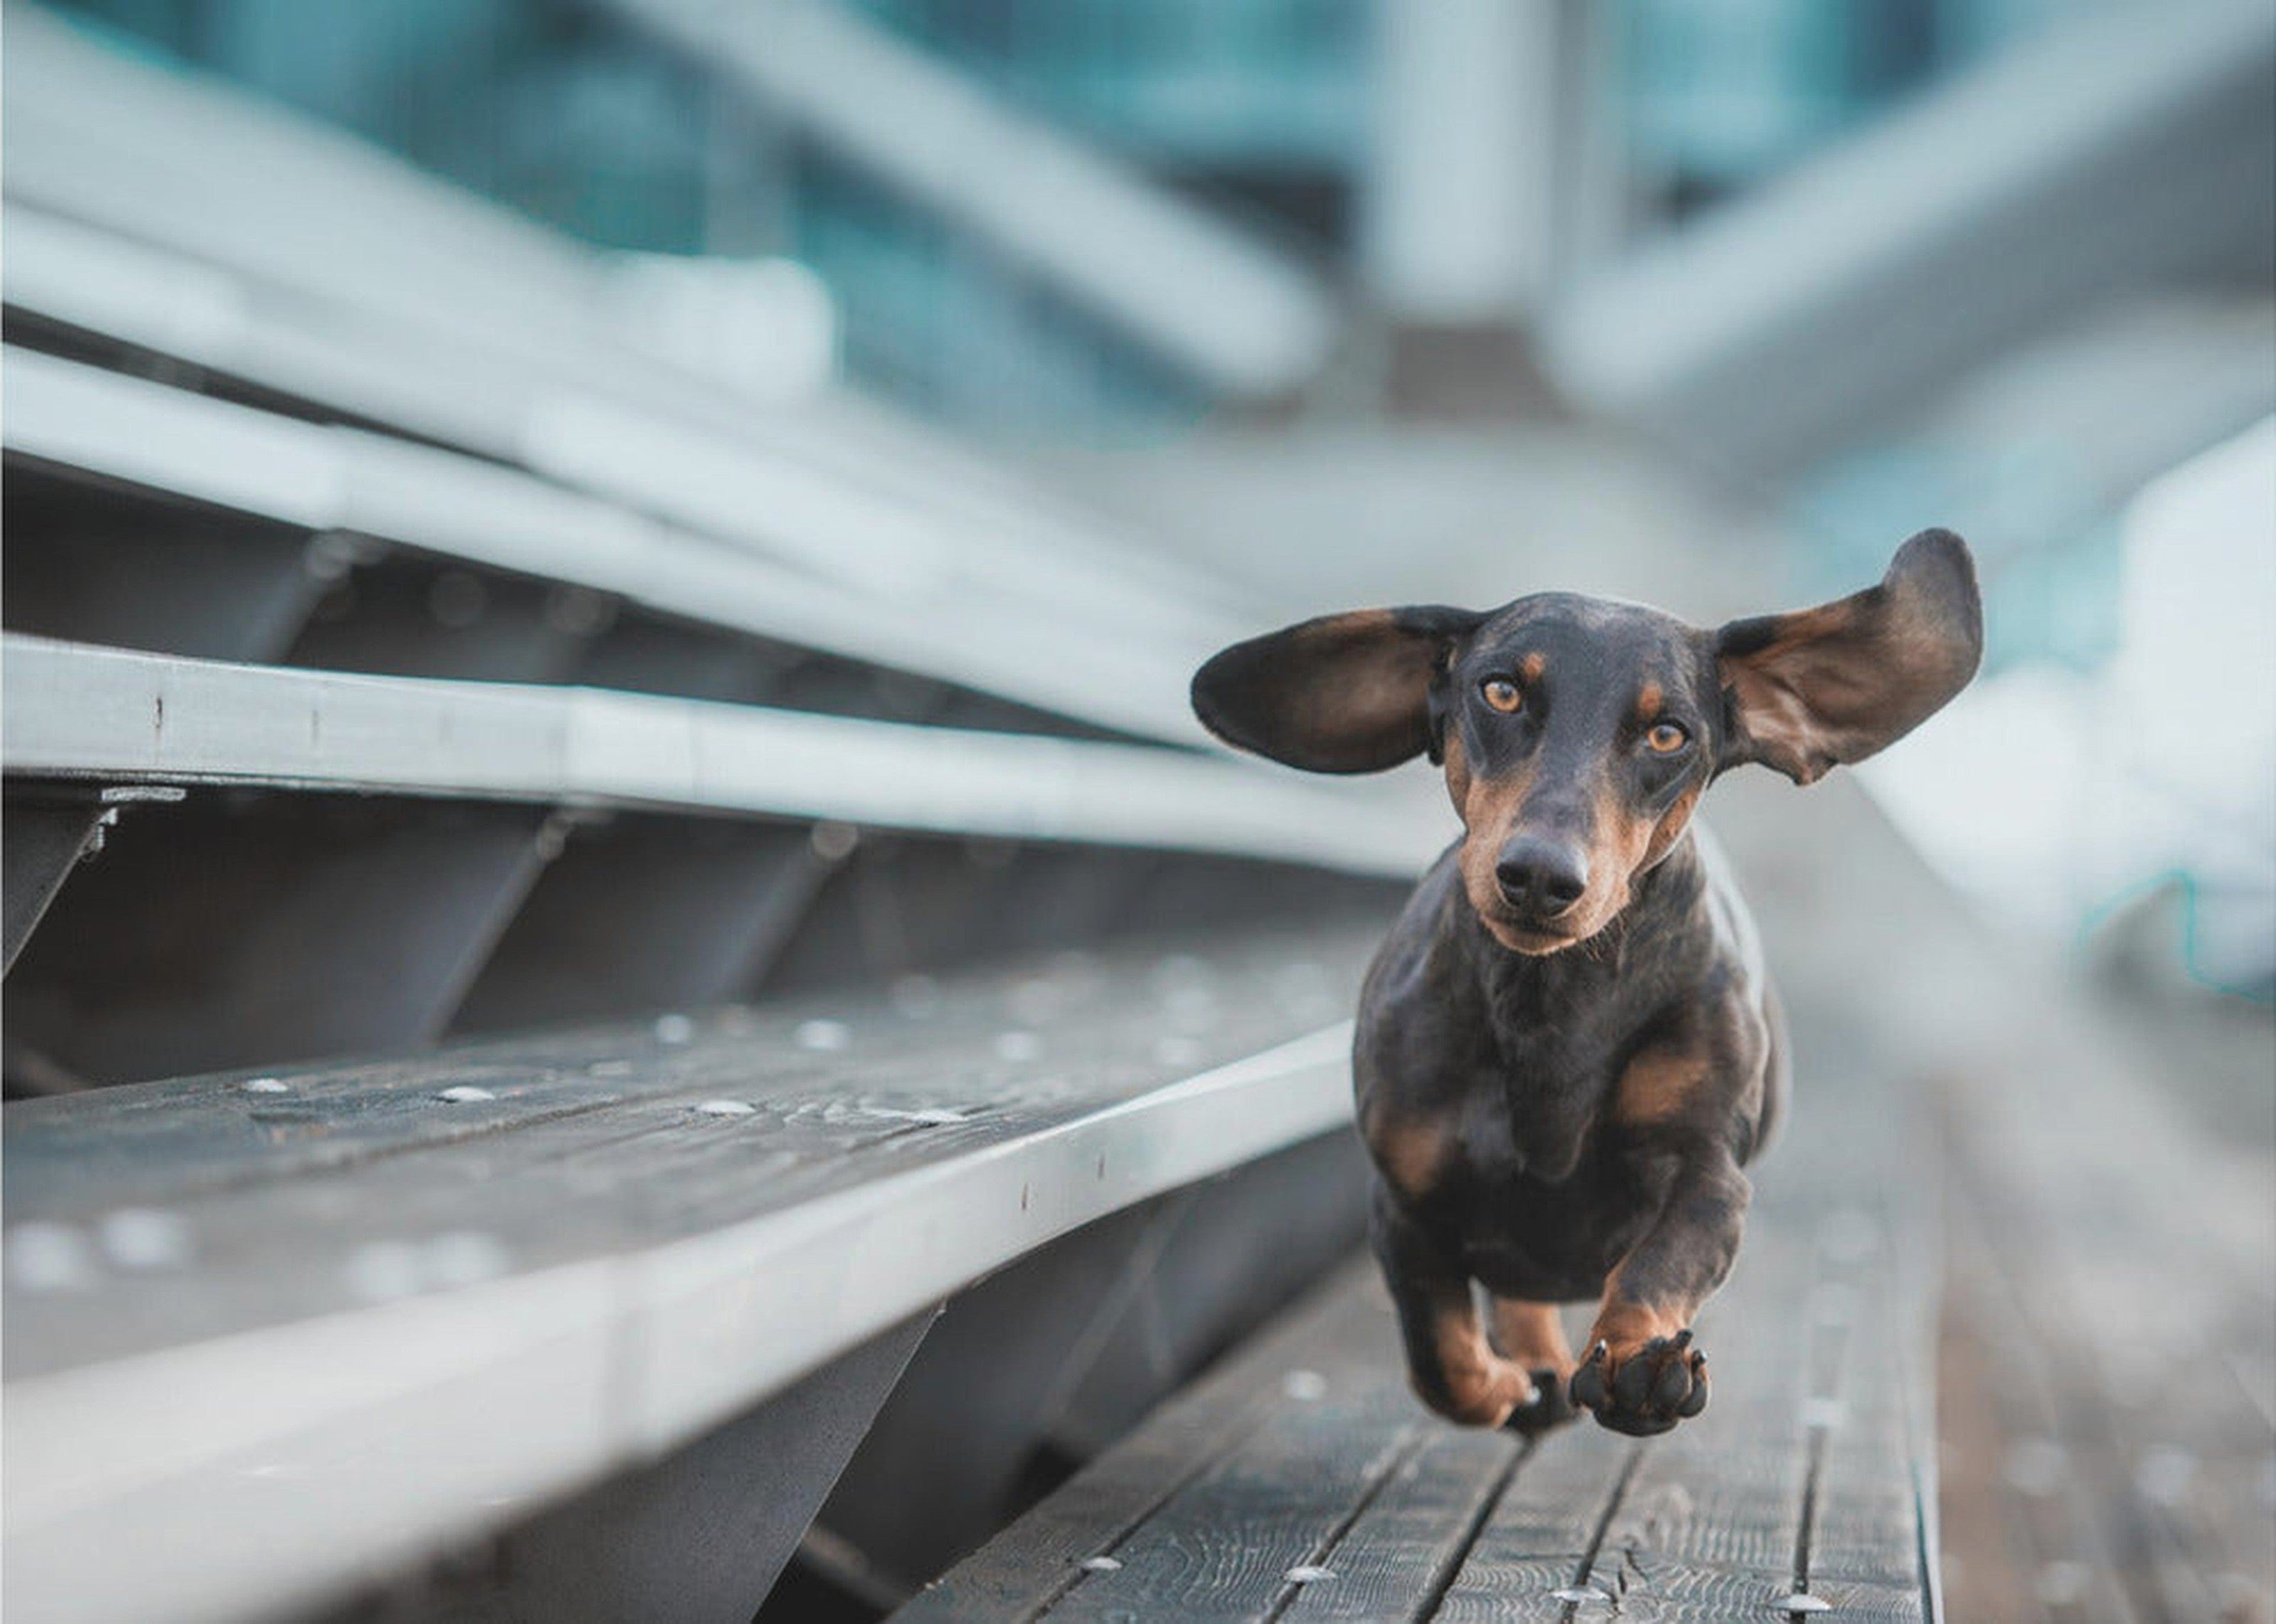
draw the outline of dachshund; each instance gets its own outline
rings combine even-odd
[[[1422,878],[1366,975],[1354,1028],[1357,1119],[1374,1167],[1370,1238],[1395,1306],[1413,1387],[1428,1407],[1460,1423],[1536,1432],[1589,1410],[1605,1426],[1639,1437],[1665,1431],[1706,1408],[1709,1377],[1692,1321],[1734,1264],[1752,1189],[1746,1172],[1783,1113],[1787,1041],[1749,913],[1696,811],[1704,789],[1726,768],[1758,762],[1803,785],[1900,739],[1961,691],[1981,662],[1983,611],[1972,558],[1956,535],[1929,529],[1903,544],[1878,585],[1822,606],[1702,629],[1643,605],[1559,592],[1528,596],[1490,612],[1422,605],[1329,615],[1228,648],[1201,666],[1191,685],[1195,714],[1227,743],[1301,769],[1329,773],[1377,772],[1424,754],[1440,768],[1465,831]],[[1587,1355],[1577,1362],[1565,1338],[1558,1304],[1596,1303]]]

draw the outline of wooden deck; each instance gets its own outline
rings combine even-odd
[[[1946,1575],[1954,1618],[2151,1624],[2268,1624],[2276,1618],[2276,1157],[2264,1135],[2225,1143],[2196,1122],[2175,1095],[2134,1074],[2088,1029],[2048,1037],[2041,1064],[2013,1065],[1948,1089],[1944,1114],[1948,1253],[1938,1381],[1946,1480]]]
[[[1830,782],[1802,796],[1737,779],[1718,791],[1717,821],[1746,876],[1781,983],[1794,1008],[1840,1023],[1840,1051],[1899,1079],[1930,1125],[1910,1177],[1932,1193],[1943,1281],[1936,1390],[1941,1445],[1940,1572],[1949,1619],[2056,1624],[2268,1624],[2276,1615],[2276,1127],[2264,1090],[2257,1133],[2217,1135],[2194,1121],[2174,1070],[2189,1059],[2126,1044],[2106,1017],[2057,972],[1983,930],[1849,785]],[[1798,1030],[1803,1109],[1821,1086],[1823,1048]],[[1763,1174],[1766,1191],[1783,1170],[1781,1156]]]
[[[653,1459],[1059,1234],[1172,1188],[1339,1128],[1347,1109],[1348,1000],[1379,923],[1168,952],[1155,945],[1049,959],[998,972],[606,1028],[456,1047],[412,1059],[179,1080],[10,1104],[6,1119],[8,1597],[54,1620],[233,1617],[314,1596],[353,1564],[366,1572],[457,1542],[603,1473]],[[106,1559],[119,1548],[164,1555],[130,1565]]]
[[[1635,1441],[1583,1422],[1529,1446],[1509,1434],[1460,1430],[1430,1417],[1407,1390],[1387,1300],[1364,1260],[894,1616],[898,1624],[1050,1620],[1698,1620],[1832,1615],[1847,1620],[1936,1619],[1928,1357],[1934,1318],[1933,1187],[1907,1175],[1921,1149],[1904,1094],[1867,1069],[1823,1075],[1757,1177],[1757,1202],[1739,1270],[1701,1320],[1715,1385],[1706,1415],[1662,1438]]]
[[[1849,784],[1811,791],[1737,781],[1719,791],[1715,823],[1747,879],[1796,1029],[1797,1108],[1787,1135],[1753,1171],[1758,1195],[1736,1275],[1702,1317],[1715,1393],[1702,1419],[1642,1446],[1590,1427],[1569,1429],[1533,1447],[1441,1426],[1405,1393],[1388,1312],[1364,1265],[896,1615],[907,1624],[988,1619],[1590,1620],[1740,1620],[1830,1611],[1831,1617],[2113,1624],[2266,1624],[2276,1616],[2276,1183],[2268,1146],[2210,1135],[2060,982],[1981,932]]]

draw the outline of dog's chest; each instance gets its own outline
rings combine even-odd
[[[1594,1115],[1566,1109],[1559,1101],[1526,1101],[1521,1093],[1514,1108],[1475,1111],[1458,1154],[1459,1165],[1435,1213],[1438,1228],[1456,1245],[1474,1276],[1508,1294],[1563,1297],[1591,1294],[1647,1219],[1655,1203],[1609,1127],[1600,1131]]]
[[[1500,1173],[1521,1172],[1541,1183],[1559,1184],[1574,1177],[1589,1151],[1614,1088],[1616,1046],[1589,1022],[1498,1032],[1471,1089],[1471,1114],[1483,1129],[1477,1139],[1484,1164],[1502,1163]],[[1491,1181],[1497,1168],[1488,1164],[1476,1169]]]

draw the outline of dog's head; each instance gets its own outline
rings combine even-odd
[[[1924,721],[1967,685],[1981,659],[1982,610],[1971,558],[1957,535],[1931,529],[1906,543],[1878,586],[1819,607],[1700,629],[1643,606],[1566,594],[1536,594],[1487,613],[1437,606],[1363,611],[1317,618],[1223,650],[1193,679],[1193,705],[1206,726],[1228,742],[1304,770],[1343,773],[1381,770],[1424,753],[1441,764],[1466,831],[1459,860],[1467,896],[1491,933],[1515,952],[1550,953],[1596,935],[1628,903],[1634,886],[1680,839],[1706,785],[1726,767],[1757,761],[1808,785],[1833,765],[1867,758]]]

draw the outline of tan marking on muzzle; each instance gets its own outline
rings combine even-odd
[[[1457,860],[1467,896],[1491,933],[1506,945],[1526,951],[1504,922],[1505,907],[1496,870],[1501,851],[1522,812],[1535,775],[1529,766],[1506,777],[1476,778],[1454,740],[1450,737],[1446,755],[1449,790],[1467,831]]]
[[[1608,781],[1596,796],[1587,855],[1591,884],[1573,914],[1574,928],[1583,937],[1603,930],[1631,901],[1635,878],[1663,859],[1687,829],[1703,786],[1696,785],[1687,788],[1669,808],[1657,818],[1634,816]]]

